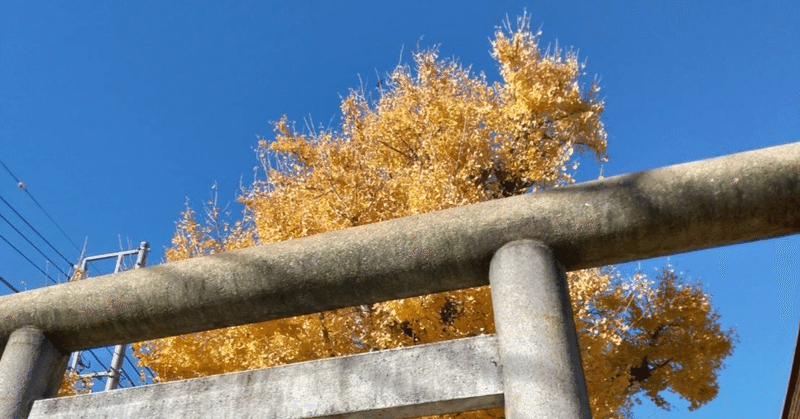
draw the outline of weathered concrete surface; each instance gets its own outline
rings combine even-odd
[[[535,418],[592,419],[567,284],[564,270],[547,247],[533,240],[518,240],[505,245],[498,250],[491,262],[489,275],[505,395],[505,417],[509,419],[522,419]]]
[[[504,199],[277,243],[35,290],[0,298],[0,347],[12,331],[24,325],[34,325],[70,350],[150,339],[394,299],[487,284],[490,258],[503,244],[520,239],[534,239],[547,245],[567,270],[584,268],[798,233],[800,225],[800,142],[722,157],[673,166]]]
[[[83,417],[95,419],[188,418],[280,418],[284,419],[301,418],[405,418],[503,406],[503,390],[495,335],[490,335],[420,346],[307,362],[284,366],[100,393],[37,401],[28,419],[70,419]]]
[[[12,333],[7,345],[0,359],[0,419],[11,419],[26,418],[35,400],[56,396],[62,376],[66,367],[67,355],[60,352],[46,339],[41,331],[31,327],[23,327]]]

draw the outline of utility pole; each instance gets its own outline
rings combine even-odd
[[[149,249],[149,244],[142,241],[137,249],[93,256],[85,258],[81,261],[80,268],[82,272],[87,272],[87,264],[90,262],[107,259],[116,258],[116,263],[114,273],[119,273],[122,269],[123,261],[124,257],[136,254],[137,258],[133,269],[138,269],[144,267]],[[127,347],[127,344],[120,344],[115,346],[112,357],[111,364],[108,371],[81,375],[82,378],[107,376],[105,388],[106,391],[115,389],[119,383],[119,378]],[[75,351],[71,356],[69,367],[72,371],[76,371],[77,367],[80,362],[81,351]]]

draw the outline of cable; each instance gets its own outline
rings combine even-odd
[[[22,233],[7,219],[0,213],[0,217],[25,240],[35,249],[48,261],[67,278],[70,276],[65,272],[54,262],[46,255],[34,244]]]
[[[71,267],[75,266],[62,254],[46,239],[42,235],[12,206],[0,195],[0,199],[24,222],[46,243]]]
[[[21,292],[18,290],[12,285],[8,282],[1,276],[0,277],[0,281],[1,281],[8,287],[13,291],[16,293],[17,293]]]
[[[66,275],[55,263],[51,260],[26,237],[3,216],[0,213],[0,217],[7,223],[41,254],[57,268],[61,272]],[[17,248],[12,244],[4,237],[0,234],[0,239],[1,239],[11,246],[15,250],[38,269],[47,276],[47,274],[43,271],[34,263],[28,258]],[[135,386],[133,379],[130,376],[123,366],[120,369],[121,374],[127,379],[131,386]],[[15,293],[21,292],[18,290],[1,276],[0,275],[0,280]],[[99,359],[92,349],[90,349],[89,352],[102,367],[106,370],[108,370]],[[128,357],[127,353],[125,353],[123,359],[136,371],[136,367]],[[17,215],[25,221],[24,218],[18,213],[1,197],[0,197]],[[146,369],[150,372],[151,376],[154,376],[153,372],[148,368]],[[110,349],[108,347],[104,348],[110,353],[111,353]],[[33,228],[26,220],[26,224],[33,229]],[[37,232],[42,239],[46,241],[41,235]],[[120,382],[118,385],[123,386]],[[48,276],[52,281],[53,279]]]
[[[133,380],[123,366],[119,370],[121,374],[118,378],[118,386],[123,387],[121,381],[121,377],[127,379],[130,384],[130,387],[135,387],[136,385]],[[103,369],[106,373],[110,373],[110,367],[107,368],[100,360],[98,356],[95,354],[94,349],[88,349],[80,352],[84,352],[88,351]],[[109,354],[113,356],[113,354],[108,346],[104,348]],[[91,368],[88,366],[81,361],[79,361],[81,366],[87,368]],[[94,376],[94,378],[100,378],[100,376]],[[127,355],[126,353],[124,359],[127,359]],[[106,375],[107,379],[111,376]]]
[[[43,207],[33,196],[28,190],[25,184],[21,181],[13,174],[5,163],[0,159],[0,163],[11,176],[17,182],[18,186],[26,192],[26,193],[59,230],[75,248],[76,250],[80,251],[79,246],[72,241],[72,240],[56,222]]]
[[[24,188],[24,184],[20,181],[19,180],[2,161],[0,158],[0,162],[9,174],[17,181],[19,186]]]
[[[24,254],[15,246],[8,241],[5,237],[0,234],[0,238],[4,241],[16,251],[32,265],[38,270],[42,273],[48,278],[55,284],[59,283],[51,277],[30,259]]]
[[[138,369],[136,366],[130,359],[126,354],[125,358],[124,358],[130,366],[132,368],[136,371]],[[146,369],[150,372],[151,376],[154,376],[154,373],[148,367],[144,367],[144,369]]]
[[[131,385],[131,386],[135,386],[134,382],[125,370],[124,368],[124,364],[120,366],[120,371],[127,379]],[[124,355],[123,359],[126,360],[128,359],[127,354],[127,346],[126,348],[126,352]]]
[[[76,265],[72,263],[60,252],[34,227],[28,222],[26,218],[19,213],[16,209],[1,196],[0,195],[0,199],[7,206],[32,230],[52,249],[72,268],[75,268]],[[68,279],[69,275],[65,274]],[[51,259],[51,263],[55,264]],[[0,160],[0,165],[2,162]]]
[[[133,386],[133,382],[128,374],[124,369],[124,364],[120,366],[120,371],[131,383]],[[105,347],[106,351],[113,357],[113,353],[109,347]],[[126,345],[126,350],[123,354],[123,359],[127,361],[127,347]],[[118,382],[119,384],[119,379]]]
[[[93,350],[89,350],[90,353],[95,359],[102,368],[103,366],[103,370],[108,371],[108,369],[100,360],[94,352]]]

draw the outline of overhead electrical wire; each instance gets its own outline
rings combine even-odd
[[[118,378],[122,378],[123,377],[129,381],[131,387],[137,386],[128,373],[122,365],[119,370],[121,374]],[[106,372],[110,372],[110,368],[107,368],[95,353],[93,348],[87,350],[98,363]],[[96,373],[88,374],[94,378],[100,378],[103,376]],[[79,356],[79,364],[84,367],[88,368],[92,367],[90,365],[86,365],[81,361]],[[103,348],[108,352],[108,354],[113,356],[113,354],[108,346]],[[128,359],[127,354],[125,354],[123,359],[127,360],[131,365],[133,365]],[[121,382],[118,381],[118,385],[121,386]],[[84,352],[83,350],[78,352]]]
[[[50,220],[56,227],[67,239],[75,248],[76,250],[80,251],[79,247],[66,233],[58,224],[35,198],[29,191],[25,184],[21,180],[15,176],[4,162],[0,159],[0,165],[2,165],[9,174],[17,183],[19,187],[25,191],[25,192],[34,202],[40,209]]]
[[[18,178],[1,159],[0,164],[33,201],[75,248],[80,251],[79,246],[72,240],[29,191],[25,184]],[[15,209],[0,195],[0,199],[31,229],[72,268],[75,266],[60,252],[40,233]],[[67,277],[70,277],[62,270],[37,247],[4,217],[0,215],[8,224],[63,274]],[[29,262],[52,281],[57,284],[58,282],[52,279],[47,273],[43,271],[17,248],[1,235],[0,238],[13,248]],[[129,381],[133,386],[133,381],[125,370],[121,367],[121,372]],[[10,288],[16,292],[20,292],[1,277],[0,279]],[[105,368],[93,351],[89,351],[103,368]],[[129,360],[127,355],[123,358],[135,369],[135,365]],[[152,376],[154,376],[153,371],[146,367]]]
[[[67,239],[77,250],[81,250],[69,237],[64,231],[34,197],[29,191],[24,183],[18,178],[13,173],[4,162],[0,159],[0,165],[2,165],[8,173],[17,183],[19,187],[25,191],[28,195]],[[76,265],[72,263],[60,252],[36,229],[28,222],[26,218],[19,213],[16,209],[1,196],[0,199],[21,219],[67,263],[71,268],[75,268]],[[68,278],[70,276],[65,274]]]
[[[137,370],[137,369],[136,365],[132,362],[126,354],[125,358],[124,358],[127,363],[135,370]],[[142,367],[150,374],[151,378],[155,378],[155,373],[148,367],[146,366]],[[146,384],[146,380],[144,380],[144,384]]]
[[[102,362],[96,354],[91,350],[89,350],[90,353],[102,368],[107,371],[108,369]]]
[[[16,293],[17,293],[21,292],[18,290],[1,276],[0,277],[0,281],[1,281],[8,287],[13,291]]]
[[[65,272],[54,262],[46,255],[33,243],[21,232],[7,219],[0,213],[0,217],[26,241],[36,250],[48,261],[59,271],[67,278],[70,276]]]
[[[0,233],[0,238],[4,241],[32,265],[43,274],[48,278],[55,284],[59,283],[51,277],[44,271],[35,263],[10,242]]]
[[[19,213],[16,209],[1,196],[0,195],[0,200],[1,200],[32,230],[52,249],[71,267],[75,266],[60,252],[37,230],[28,222],[26,218]]]
[[[132,380],[124,368],[124,364],[120,366],[120,371],[130,382],[133,387],[134,385]],[[109,347],[105,347],[106,351],[110,355],[113,357],[113,353]],[[126,349],[126,353],[123,354],[123,359],[127,360],[128,358],[127,351]],[[106,370],[108,371],[110,368]]]
[[[18,178],[1,159],[0,163],[8,173],[34,202],[39,208],[76,249],[80,251],[79,246],[72,240],[29,191],[25,184]],[[76,267],[60,252],[35,228],[9,203],[0,195],[0,199],[7,206],[35,233],[72,268]],[[69,275],[62,270],[7,219],[0,214],[0,217],[8,224],[19,234],[57,269],[69,279]],[[0,235],[0,239],[4,241],[37,269],[53,282],[58,283],[15,246],[7,240],[4,236]],[[20,292],[14,286],[0,276],[1,281],[14,292]],[[131,385],[135,384],[124,368],[120,368],[122,375],[128,380]],[[88,351],[103,368],[107,369],[92,350]],[[132,368],[136,369],[136,366],[130,360],[126,354],[124,358]],[[152,376],[155,374],[149,368],[145,367]]]
[[[130,376],[125,369],[124,364],[120,367],[120,371],[125,378],[127,379],[131,386],[135,386],[134,382],[131,378]],[[126,353],[123,358],[124,360],[128,360],[128,358],[127,353]],[[133,363],[129,361],[129,363],[131,363],[132,364]]]

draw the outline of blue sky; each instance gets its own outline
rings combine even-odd
[[[271,139],[271,124],[284,114],[300,122],[309,115],[317,124],[337,125],[339,98],[363,79],[368,86],[408,56],[418,42],[423,47],[441,44],[441,56],[453,56],[496,79],[496,67],[489,55],[489,38],[508,13],[512,19],[527,9],[543,32],[542,46],[555,42],[576,48],[589,76],[598,75],[605,99],[610,161],[603,166],[603,174],[609,176],[800,140],[800,5],[796,2],[631,2],[413,1],[384,3],[350,1],[328,2],[158,2],[0,1],[0,157],[67,234],[69,241],[0,166],[0,194],[69,259],[75,259],[86,238],[88,255],[118,251],[120,243],[149,241],[153,248],[150,264],[160,262],[186,198],[199,208],[216,181],[222,202],[233,201],[241,184],[252,182],[257,135]],[[798,323],[797,281],[800,239],[797,236],[671,256],[671,263],[706,285],[725,325],[738,328],[741,343],[720,375],[720,397],[688,418],[772,418],[780,414]],[[44,275],[0,241],[0,275],[19,289],[44,286]],[[0,219],[0,233],[55,279],[57,271]],[[18,226],[52,260],[67,268],[59,257],[0,202],[0,213]],[[661,412],[646,403],[635,411],[642,418],[687,417],[686,404],[679,400],[672,412]],[[578,180],[596,179],[599,170],[591,156],[582,156]],[[653,272],[667,259],[640,261],[642,270]],[[620,266],[626,274],[638,269],[639,262]],[[0,283],[0,294],[12,292]]]

